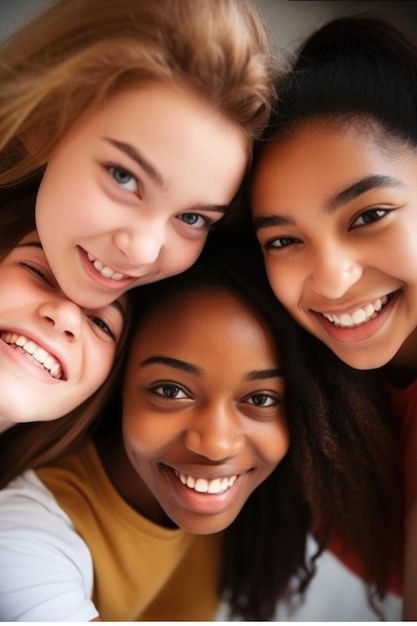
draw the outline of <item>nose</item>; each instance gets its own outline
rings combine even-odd
[[[71,342],[77,341],[81,337],[82,320],[83,312],[76,304],[64,298],[58,296],[55,300],[42,303],[38,311],[41,318],[47,322],[53,329],[56,333],[64,335]]]
[[[329,299],[339,299],[361,278],[363,271],[361,264],[355,260],[352,254],[340,247],[328,249],[323,247],[312,262],[310,273],[310,281],[313,291]]]
[[[220,462],[233,457],[243,452],[245,443],[243,431],[237,416],[234,413],[232,408],[226,409],[222,409],[210,407],[206,407],[200,411],[198,417],[191,418],[191,423],[184,432],[183,437],[184,444],[189,450],[214,462]]]
[[[155,220],[150,219],[138,225],[133,225],[129,228],[119,230],[115,235],[114,240],[115,245],[120,251],[130,265],[135,266],[150,265],[156,262],[164,245],[165,239],[165,225]]]

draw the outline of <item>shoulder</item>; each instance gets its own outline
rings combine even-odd
[[[28,471],[15,479],[0,493],[0,621],[81,620],[85,621],[96,617],[97,613],[90,601],[93,583],[93,569],[89,550],[73,526],[72,522],[34,472]]]

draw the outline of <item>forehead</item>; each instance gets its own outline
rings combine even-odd
[[[411,145],[405,140],[372,117],[364,114],[351,114],[349,115],[340,115],[328,118],[322,117],[315,117],[297,122],[284,129],[270,139],[260,151],[258,162],[262,163],[263,159],[273,154],[275,147],[288,147],[296,144],[301,147],[313,142],[324,143],[330,140],[339,141],[349,141],[361,146],[372,145],[388,155],[402,151],[412,150]]]
[[[163,348],[167,346],[182,348],[186,342],[195,348],[196,352],[202,352],[202,345],[215,345],[224,352],[233,342],[241,344],[245,342],[273,345],[272,334],[267,324],[255,307],[241,297],[222,288],[197,288],[197,289],[169,297],[152,309],[141,323],[135,336],[134,343],[139,349],[148,349],[152,344],[152,349]]]
[[[352,184],[361,177],[392,174],[401,178],[409,175],[409,165],[417,160],[417,153],[415,149],[400,139],[394,137],[380,125],[365,118],[341,120],[311,120],[270,141],[262,151],[254,171],[252,186],[253,208],[256,214],[268,197],[270,201],[272,192],[276,199],[288,201],[308,188],[309,193],[325,194],[340,191],[339,186]]]

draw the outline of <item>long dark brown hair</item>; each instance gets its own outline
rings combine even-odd
[[[316,558],[332,534],[337,534],[359,555],[369,586],[369,594],[384,597],[393,563],[398,560],[400,548],[400,480],[398,475],[396,434],[383,401],[378,377],[369,372],[358,372],[339,361],[326,347],[300,328],[277,301],[267,282],[257,244],[251,235],[245,233],[242,238],[233,230],[233,238],[214,237],[194,267],[178,276],[138,289],[132,332],[140,325],[142,317],[154,307],[161,306],[173,294],[198,290],[205,286],[222,287],[235,293],[257,308],[273,332],[286,382],[285,404],[291,436],[289,452],[269,478],[256,489],[233,524],[226,531],[219,592],[227,600],[232,618],[247,620],[272,620],[278,601],[293,601],[302,596],[315,572],[315,561],[306,555],[306,543],[309,532],[315,532],[319,547]],[[120,393],[107,407],[100,425],[99,435],[122,419],[121,394]]]

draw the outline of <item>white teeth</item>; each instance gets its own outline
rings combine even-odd
[[[209,482],[206,480],[202,478],[198,478],[195,484],[194,489],[196,491],[203,493],[207,493],[208,491],[209,486]]]
[[[123,274],[115,271],[107,266],[106,266],[99,260],[94,257],[91,253],[87,253],[88,258],[93,265],[96,270],[100,274],[104,277],[117,281],[121,280],[127,277]]]
[[[183,485],[200,493],[218,494],[223,492],[230,488],[237,480],[237,475],[223,478],[218,478],[210,480],[199,477],[200,478],[195,478],[182,472],[174,470],[176,475]]]
[[[6,343],[10,345],[15,345],[21,348],[48,371],[53,378],[62,379],[63,373],[61,366],[57,360],[43,348],[41,347],[32,340],[30,340],[24,336],[9,332],[4,332],[0,334],[0,338]]]
[[[332,314],[323,313],[323,316],[336,326],[344,328],[351,328],[362,325],[374,317],[377,312],[381,310],[384,305],[388,302],[388,296],[384,296],[377,299],[372,303],[368,303],[364,308],[360,308],[351,313],[345,313],[339,316]]]
[[[215,479],[211,481],[210,482],[208,486],[208,493],[210,493],[215,494],[225,490],[222,487],[222,480],[220,479]]]

